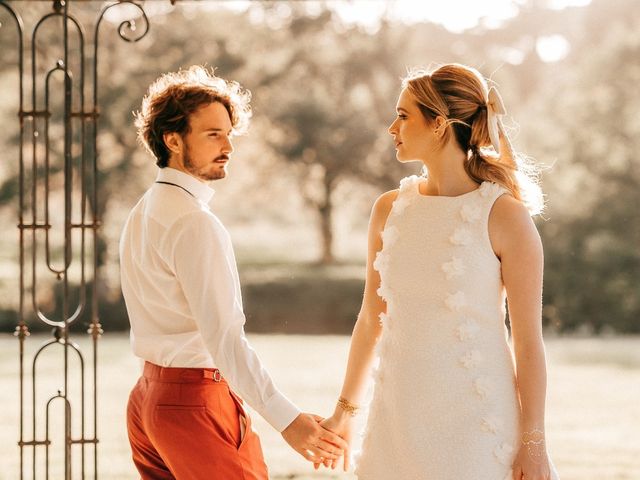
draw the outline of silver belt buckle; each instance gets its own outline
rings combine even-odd
[[[217,369],[216,368],[213,372],[213,377],[212,377],[214,382],[220,382],[222,378],[220,371]]]

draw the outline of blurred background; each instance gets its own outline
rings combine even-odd
[[[247,135],[236,139],[228,177],[216,183],[212,208],[230,230],[239,264],[249,333],[284,390],[304,407],[328,415],[339,390],[351,330],[362,299],[367,223],[372,203],[380,193],[396,187],[402,177],[421,171],[419,164],[399,166],[387,128],[392,121],[401,79],[410,68],[457,62],[474,66],[498,85],[509,114],[506,123],[515,147],[543,166],[542,185],[547,201],[546,213],[535,219],[545,246],[544,322],[550,362],[549,433],[552,455],[563,479],[640,479],[640,320],[640,88],[640,4],[639,0],[349,1],[156,1],[142,2],[150,22],[150,31],[139,43],[124,43],[114,32],[118,24],[136,14],[124,5],[108,12],[100,47],[99,211],[103,221],[98,249],[99,266],[98,297],[103,336],[103,413],[110,416],[101,447],[108,478],[133,478],[123,423],[124,404],[138,367],[127,346],[128,322],[119,286],[118,237],[129,210],[155,178],[154,160],[137,144],[133,117],[149,84],[162,73],[200,63],[216,68],[217,75],[236,80],[252,92],[254,117]],[[0,224],[0,307],[2,403],[2,445],[15,445],[17,341],[10,337],[18,320],[18,157],[19,133],[15,34],[7,16],[0,12]],[[335,472],[312,473],[261,420],[257,421],[274,478],[339,477]],[[10,2],[24,17],[27,30],[52,7],[48,2]],[[54,314],[60,310],[61,290],[54,279],[37,292],[44,311]],[[59,31],[45,29],[36,48],[44,64],[58,55]],[[103,2],[85,1],[71,3],[71,11],[87,25],[92,25]],[[60,141],[52,143],[52,191],[60,190],[63,176]],[[18,447],[1,452],[2,462],[15,469]],[[29,317],[31,332],[48,331]],[[64,212],[52,210],[53,222],[60,221]],[[86,330],[88,319],[79,320],[77,331]],[[42,337],[36,334],[27,341],[36,346]]]

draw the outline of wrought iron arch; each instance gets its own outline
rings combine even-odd
[[[98,151],[97,144],[99,112],[98,97],[98,61],[101,26],[108,10],[127,4],[138,14],[120,23],[116,30],[121,39],[136,43],[148,33],[150,24],[142,3],[135,0],[123,0],[107,3],[98,12],[92,32],[93,49],[86,48],[87,37],[82,24],[71,12],[72,0],[48,0],[53,8],[36,22],[25,45],[25,23],[16,6],[35,3],[0,0],[0,20],[8,16],[15,29],[18,77],[18,166],[19,200],[18,211],[19,253],[19,300],[17,325],[14,333],[19,342],[19,419],[20,479],[25,478],[31,464],[30,478],[50,477],[50,450],[61,449],[64,456],[64,479],[72,479],[72,466],[79,463],[81,471],[73,473],[73,478],[98,478],[98,429],[97,360],[98,342],[103,332],[99,317],[97,300],[98,234],[101,223],[98,210]],[[52,162],[56,156],[51,147],[50,131],[55,113],[62,119],[63,145],[59,161],[63,179],[64,218],[61,223],[62,259],[56,262],[51,236],[55,227],[50,216]],[[56,345],[61,347],[63,371],[59,389],[40,406],[36,393],[41,354],[56,350]],[[43,91],[39,90],[38,58],[36,44],[41,26],[59,20],[62,55],[50,64],[44,74]],[[57,318],[43,310],[38,303],[39,279],[42,274],[53,278],[62,288],[62,304]],[[53,327],[53,338],[44,342],[32,357],[30,373],[24,348],[33,321]],[[78,344],[72,341],[70,328],[85,312],[89,317],[90,352],[83,352]],[[64,407],[64,442],[54,442],[50,436],[50,423],[53,405],[61,402]],[[62,75],[63,105],[60,112],[55,112],[51,105],[54,77]],[[76,265],[79,269],[77,304],[71,305],[70,272]],[[77,38],[78,67],[74,70],[68,59],[73,48],[70,42],[72,28]],[[31,374],[31,427],[27,433],[26,387]],[[79,404],[74,404],[70,389],[72,374],[79,380]],[[30,73],[25,70],[25,53],[30,50]],[[39,408],[45,423],[44,433],[39,433]],[[73,435],[72,422],[79,422],[81,435]],[[87,64],[90,70],[91,91],[87,92]],[[44,468],[37,458],[43,449],[45,455]],[[77,356],[77,368],[73,370],[70,356]],[[4,31],[11,28],[10,23],[0,25]],[[30,85],[30,95],[25,97],[26,85]],[[74,234],[79,236],[79,246],[74,241]],[[44,251],[44,263],[37,262]],[[89,382],[84,378],[89,369]],[[87,50],[93,55],[86,59]]]

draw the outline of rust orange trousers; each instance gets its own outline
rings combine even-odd
[[[130,394],[127,410],[127,426],[134,462],[143,480],[236,480],[269,480],[259,438],[252,429],[250,418],[245,412],[240,398],[232,392],[217,370],[193,368],[165,368],[146,362],[143,374]],[[241,416],[244,424],[241,433]]]

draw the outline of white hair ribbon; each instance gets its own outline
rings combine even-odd
[[[501,97],[497,89],[493,86],[489,88],[487,106],[489,136],[492,144],[496,152],[500,155],[499,124],[499,116],[507,114]]]

